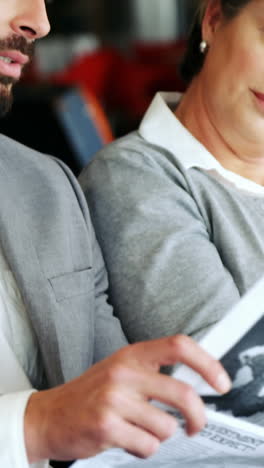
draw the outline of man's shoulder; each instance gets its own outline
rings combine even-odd
[[[38,151],[27,146],[21,143],[2,134],[0,134],[0,161],[2,164],[6,161],[11,163],[15,163],[20,166],[24,164],[28,161],[45,164],[48,164],[51,158]]]
[[[56,158],[28,147],[4,135],[0,134],[0,170],[8,176],[9,182],[12,181],[13,190],[31,194],[33,186],[41,188],[43,192],[56,192],[57,196],[63,198],[66,192],[75,193],[75,196],[81,197],[81,191],[75,177],[67,166],[63,162]]]
[[[52,184],[58,177],[66,179],[74,179],[73,175],[63,162],[52,156],[40,152],[2,134],[0,134],[0,167],[10,175],[13,173],[17,174],[19,170],[20,178],[26,180],[28,177],[33,178],[44,178],[49,179]]]

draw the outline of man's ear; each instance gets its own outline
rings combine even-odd
[[[223,19],[223,15],[222,11],[221,2],[220,0],[209,0],[205,12],[202,23],[202,38],[210,45],[213,39],[214,35],[218,28],[222,23]]]

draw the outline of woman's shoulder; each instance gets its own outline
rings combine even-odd
[[[172,177],[181,179],[185,172],[180,160],[177,156],[161,146],[153,144],[142,137],[138,131],[134,131],[123,137],[119,138],[113,142],[107,145],[95,155],[92,161],[83,172],[81,179],[88,177],[97,177],[104,172],[118,174],[122,173],[124,177],[132,177],[139,172],[160,175],[160,177]]]

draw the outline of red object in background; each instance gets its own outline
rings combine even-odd
[[[102,48],[94,52],[78,58],[64,70],[44,78],[50,84],[76,86],[89,91],[110,111],[119,111],[127,119],[136,121],[140,119],[146,110],[157,91],[184,91],[185,85],[180,77],[178,68],[185,49],[185,40],[180,40],[175,42],[163,43],[135,43],[128,52],[130,55],[123,56],[118,50],[108,47]],[[31,72],[31,78],[35,83],[33,66]],[[37,81],[41,82],[40,76]]]
[[[156,92],[161,91],[185,91],[185,85],[179,74],[179,66],[185,50],[186,43],[183,39],[178,41],[163,43],[135,43],[131,50],[131,56],[127,59],[120,63],[120,67],[117,78],[112,85],[112,99],[119,108],[125,109],[130,118],[136,120],[142,117]]]
[[[157,63],[162,64],[172,65],[176,69],[179,65],[185,51],[186,47],[186,39],[180,39],[176,41],[160,42],[135,42],[132,50],[135,57],[144,64],[148,63],[157,64]]]
[[[115,49],[109,48],[103,48],[93,53],[84,55],[73,62],[68,68],[61,72],[52,75],[50,78],[51,83],[66,85],[77,85],[89,90],[102,101],[107,101],[107,97],[109,85],[109,81],[114,73],[119,69],[120,61],[122,61],[122,57]]]
[[[124,109],[129,116],[134,119],[140,118],[147,108],[156,92],[160,91],[173,90],[181,91],[183,86],[176,72],[169,67],[157,65],[147,65],[129,61],[124,63],[119,72],[118,86],[113,87],[114,92],[111,97],[112,100],[118,108]]]

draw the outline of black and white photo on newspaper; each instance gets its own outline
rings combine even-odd
[[[76,462],[72,467],[77,468],[191,468],[207,468],[264,467],[264,276],[249,291],[226,315],[220,322],[211,329],[201,341],[201,346],[222,362],[233,381],[233,386],[230,392],[223,396],[218,395],[199,375],[186,366],[180,366],[175,369],[173,376],[192,385],[205,401],[207,408],[208,423],[204,430],[193,437],[187,437],[184,430],[184,421],[179,414],[170,408],[166,409],[175,414],[180,422],[180,426],[173,437],[162,444],[158,453],[146,460],[141,460],[119,449],[112,449],[87,460]]]
[[[223,396],[204,396],[204,401],[217,411],[222,411],[237,417],[247,417],[255,423],[264,425],[264,338],[263,334],[264,328],[264,318],[262,317],[249,331],[221,360],[225,368],[228,372],[233,382],[232,390],[227,394]]]

